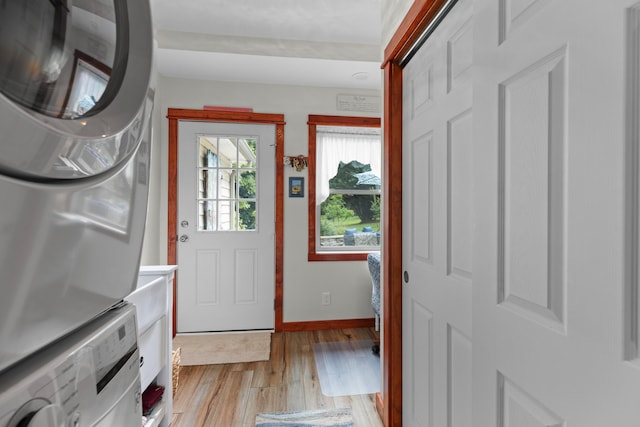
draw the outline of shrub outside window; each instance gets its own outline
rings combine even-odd
[[[379,250],[381,237],[380,216],[381,178],[382,174],[380,118],[309,115],[309,261],[365,260],[368,252]]]

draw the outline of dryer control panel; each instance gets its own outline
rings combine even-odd
[[[0,374],[0,427],[36,426],[53,427],[64,427],[110,425],[135,425],[140,422],[142,414],[140,398],[139,356],[136,332],[135,307],[127,303],[105,313],[73,334],[50,346]]]

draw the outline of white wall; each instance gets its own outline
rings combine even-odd
[[[286,122],[284,155],[308,154],[308,133],[307,124],[308,114],[339,115],[371,115],[336,111],[336,94],[352,94],[381,96],[381,91],[252,84],[185,80],[160,76],[153,123],[154,133],[150,186],[150,204],[142,260],[142,265],[166,263],[167,221],[167,159],[168,127],[166,118],[167,108],[181,108],[200,109],[205,105],[254,108],[254,112],[284,114]],[[285,166],[284,190],[284,306],[283,321],[290,322],[374,317],[370,304],[371,286],[366,261],[334,262],[307,262],[307,232],[308,228],[307,209],[308,198],[286,198],[288,176],[305,176],[305,186],[308,182],[307,172],[299,173]],[[331,306],[321,306],[321,292],[331,291]]]
[[[385,48],[412,4],[414,0],[382,0],[382,4],[381,6],[382,10],[381,14],[382,20],[382,51]]]

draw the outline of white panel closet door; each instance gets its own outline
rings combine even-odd
[[[473,425],[481,427],[552,427],[620,427],[640,425],[640,370],[637,361],[637,203],[638,85],[638,13],[633,1],[535,0],[475,0],[473,103],[475,233],[473,257]],[[625,187],[633,197],[625,201]]]
[[[403,425],[408,426],[430,426],[467,427],[471,425],[471,380],[472,354],[471,350],[472,246],[472,95],[471,87],[472,41],[472,1],[461,0],[404,69],[403,82],[403,265],[406,281],[403,293]]]

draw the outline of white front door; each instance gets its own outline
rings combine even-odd
[[[474,196],[475,213],[473,298],[473,373],[474,425],[507,427],[536,426],[597,427],[640,426],[640,373],[637,348],[637,241],[637,226],[625,227],[625,219],[637,225],[638,176],[637,157],[639,112],[639,45],[638,2],[626,0],[589,1],[579,0],[476,0],[474,26]],[[628,201],[631,208],[625,211],[625,185],[631,183],[635,189]]]
[[[459,2],[405,68],[403,80],[403,259],[404,280],[403,307],[403,426],[437,426],[462,427],[471,425],[472,331],[471,318],[472,296],[472,150],[473,146],[472,127],[473,120],[471,83],[472,61],[472,5],[469,0]]]
[[[274,310],[275,262],[275,125],[263,124],[242,124],[180,121],[178,131],[178,241],[177,257],[180,273],[180,279],[177,291],[177,333],[192,332],[273,329],[275,320]]]

